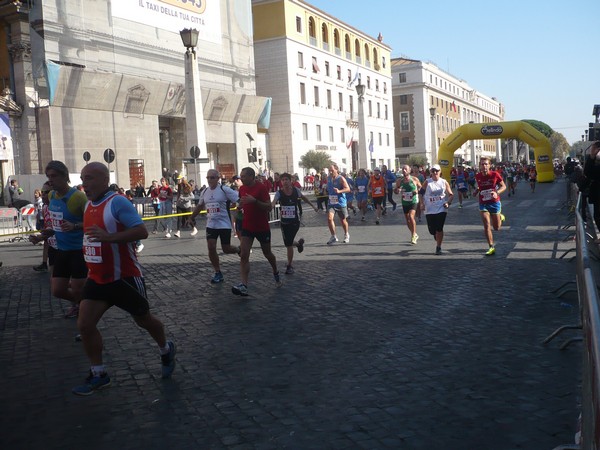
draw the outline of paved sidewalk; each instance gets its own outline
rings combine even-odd
[[[186,231],[178,241],[151,234],[141,255],[151,306],[179,347],[178,364],[172,380],[161,380],[158,352],[150,338],[123,312],[114,308],[101,320],[106,362],[114,385],[83,399],[69,391],[85,377],[88,366],[80,343],[74,342],[75,320],[62,318],[67,305],[49,296],[48,276],[30,270],[40,262],[41,248],[26,243],[0,244],[0,384],[0,448],[173,449],[377,448],[428,449],[548,449],[573,441],[579,412],[581,347],[578,343],[561,352],[557,347],[565,336],[545,347],[540,342],[558,326],[579,320],[575,294],[558,299],[548,291],[575,279],[575,264],[564,253],[574,248],[563,204],[565,181],[538,185],[534,195],[523,182],[514,197],[502,199],[507,221],[497,237],[497,255],[485,258],[486,246],[475,201],[467,200],[462,210],[453,205],[447,219],[443,256],[434,255],[435,245],[423,222],[418,225],[419,243],[413,247],[400,210],[389,213],[377,227],[371,212],[368,223],[351,218],[351,243],[329,246],[325,216],[305,207],[304,225],[298,234],[307,240],[305,252],[295,257],[296,274],[284,277],[284,286],[276,290],[268,265],[257,247],[251,257],[250,298],[232,296],[230,286],[240,281],[237,256],[222,255],[225,284],[212,286],[203,230],[192,239]],[[285,249],[277,225],[273,229],[273,246],[283,274]]]

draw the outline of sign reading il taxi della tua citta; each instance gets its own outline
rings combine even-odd
[[[112,0],[112,16],[170,31],[177,32],[185,28],[196,28],[199,32],[199,40],[221,44],[221,32],[220,1],[208,0]]]

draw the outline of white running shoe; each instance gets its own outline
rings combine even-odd
[[[197,228],[195,227],[193,227],[193,229],[190,234],[191,236],[195,236],[198,232]]]
[[[135,248],[137,254],[141,253],[144,248],[144,245],[145,244],[141,243],[136,247],[136,250]]]
[[[171,238],[171,236],[170,232],[168,232],[165,234],[165,238]]]
[[[338,242],[338,238],[334,235],[333,236],[332,235],[328,241],[327,240],[327,245],[331,245],[337,242]]]
[[[174,234],[175,237],[180,238],[180,232],[178,229]]]
[[[345,243],[349,243],[350,239],[350,235],[349,234],[345,234],[343,242]]]

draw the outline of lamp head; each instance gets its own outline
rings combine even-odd
[[[245,133],[248,138],[250,141],[254,141],[254,139],[252,135],[248,132]]]
[[[197,46],[198,40],[199,31],[195,29],[186,28],[180,31],[180,35],[184,46],[188,51],[193,50]]]
[[[364,95],[365,91],[365,85],[362,84],[360,74],[358,78],[358,83],[356,86],[356,91],[358,96],[362,99]]]

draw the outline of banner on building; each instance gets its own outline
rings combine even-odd
[[[0,160],[13,160],[13,154],[11,132],[9,125],[9,115],[6,113],[0,113]]]
[[[199,32],[199,39],[218,44],[222,42],[220,9],[221,1],[193,0],[182,1],[176,0],[113,0],[111,4],[112,16],[174,32],[178,32],[185,28],[196,28]]]

